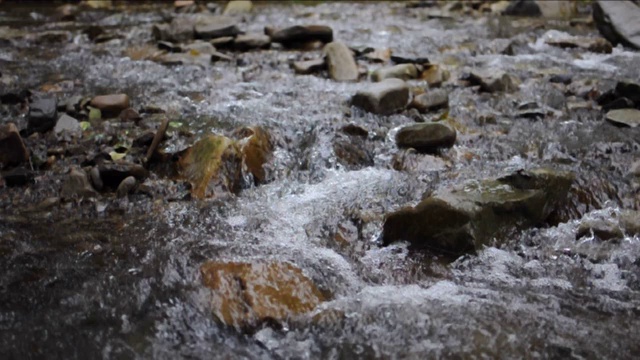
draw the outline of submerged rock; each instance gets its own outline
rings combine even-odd
[[[599,0],[593,3],[593,18],[600,33],[608,40],[614,44],[622,43],[623,45],[635,48],[640,49],[640,20],[640,7],[630,1],[609,1]]]
[[[87,198],[96,196],[97,192],[93,188],[90,183],[87,175],[84,171],[76,169],[72,169],[68,175],[65,181],[62,186],[61,192],[61,196],[66,199],[81,198]]]
[[[412,148],[420,152],[429,153],[434,153],[443,148],[450,148],[455,144],[456,138],[456,130],[449,126],[441,122],[432,122],[430,123],[418,123],[409,125],[402,128],[397,132],[395,139],[397,145],[401,148]]]
[[[250,263],[234,262],[215,262],[211,261],[202,265],[200,271],[204,285],[212,290],[212,311],[216,318],[225,325],[246,330],[251,330],[266,323],[274,323],[280,325],[298,316],[304,315],[328,299],[299,268],[285,262],[254,262]]]
[[[346,45],[340,42],[331,42],[325,46],[323,51],[326,57],[326,60],[330,77],[334,80],[339,81],[356,81],[359,76],[358,68],[352,53]]]
[[[130,101],[128,95],[124,94],[112,94],[108,95],[103,95],[94,97],[89,105],[100,110],[103,116],[117,116],[124,110],[130,107]]]
[[[367,141],[366,136],[356,135],[350,135],[346,136],[339,133],[333,140],[333,150],[338,162],[350,170],[355,170],[374,165],[374,147]]]
[[[321,25],[308,25],[304,26],[300,25],[296,25],[291,27],[279,30],[274,30],[269,28],[265,28],[265,34],[270,36],[272,42],[280,43],[287,47],[296,47],[306,43],[317,41],[324,43],[329,43],[333,41],[333,31],[330,27]]]
[[[5,125],[0,125],[0,168],[16,165],[29,160],[29,153],[23,141],[15,124],[10,123]]]
[[[28,122],[27,129],[29,133],[38,132],[45,132],[54,128],[57,120],[57,100],[55,96],[49,95],[37,95],[29,105]]]
[[[500,243],[509,239],[509,235],[516,231],[543,223],[566,196],[573,181],[573,174],[545,169],[537,169],[530,171],[519,171],[502,178],[468,182],[460,186],[448,188],[437,191],[414,207],[401,209],[388,215],[383,226],[382,241],[386,245],[399,240],[409,241],[414,247],[430,249],[450,254],[459,254],[476,250],[485,245],[491,245],[492,241]]]
[[[620,125],[632,127],[636,127],[640,125],[640,110],[634,109],[616,109],[608,112],[605,116],[606,120],[615,124]]]
[[[384,80],[384,79],[395,78],[403,80],[408,80],[417,78],[418,74],[418,71],[415,65],[410,63],[408,64],[401,64],[390,67],[382,68],[377,70],[372,73],[371,78],[372,81],[377,82]]]
[[[368,84],[366,89],[361,90],[354,95],[351,100],[351,104],[364,110],[372,113],[386,115],[393,113],[404,108],[409,100],[410,93],[409,88],[405,82],[399,79],[387,79],[378,83]]]

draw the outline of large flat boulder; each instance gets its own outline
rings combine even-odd
[[[572,173],[543,169],[527,171],[519,171],[501,178],[467,182],[459,186],[444,189],[437,191],[414,207],[404,208],[388,215],[383,226],[383,243],[387,245],[395,241],[402,240],[409,241],[415,248],[426,248],[447,254],[460,254],[474,251],[495,241],[499,243],[509,239],[514,232],[528,227],[542,224],[551,214],[554,209],[565,199],[573,181]]]
[[[248,330],[265,323],[272,323],[281,324],[295,317],[308,313],[324,301],[326,297],[306,275],[298,268],[288,262],[217,262],[211,261],[202,265],[200,269],[204,285],[212,290],[212,310],[216,318],[225,325],[241,329]]]
[[[635,48],[640,50],[640,7],[630,1],[621,1],[599,0],[593,4],[593,17],[597,27],[601,34],[608,40],[614,44],[622,43],[623,45]]]

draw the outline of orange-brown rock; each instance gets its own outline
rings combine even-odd
[[[264,168],[264,164],[269,161],[272,155],[273,148],[269,134],[263,129],[259,127],[244,127],[235,131],[235,137],[239,139],[238,144],[242,156],[242,160],[247,169],[252,174],[255,184],[264,183],[266,179],[266,174]]]
[[[254,263],[228,262],[224,263],[211,261],[202,265],[200,269],[204,285],[212,289],[212,310],[217,319],[226,325],[246,330],[267,322],[281,323],[307,313],[315,308],[322,302],[327,300],[325,296],[307,276],[298,268],[286,262],[262,262]]]
[[[191,148],[187,149],[178,162],[180,175],[190,182],[192,186],[192,195],[197,198],[212,197],[216,195],[217,187],[221,186],[225,190],[233,192],[237,191],[239,187],[240,173],[240,158],[239,151],[234,141],[224,136],[216,135],[211,134],[197,141]]]
[[[117,116],[121,113],[120,112],[130,107],[130,102],[129,97],[125,94],[113,94],[109,95],[103,95],[94,97],[90,102],[90,106],[101,110],[102,114]]]

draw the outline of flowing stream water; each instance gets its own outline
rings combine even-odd
[[[389,116],[372,115],[347,107],[348,100],[364,83],[339,83],[316,75],[294,75],[288,61],[321,56],[321,52],[277,49],[236,54],[242,62],[170,67],[126,56],[129,49],[152,43],[151,25],[166,20],[173,10],[170,4],[87,11],[74,22],[54,22],[49,9],[32,4],[25,8],[0,7],[0,24],[31,32],[66,29],[74,38],[57,46],[25,40],[0,43],[0,73],[17,77],[24,88],[35,88],[52,79],[76,79],[80,95],[127,92],[135,105],[160,104],[195,134],[222,133],[243,125],[261,125],[277,140],[274,159],[268,164],[270,182],[221,199],[153,203],[147,211],[135,211],[136,201],[120,201],[120,214],[108,216],[58,216],[55,211],[28,212],[4,198],[0,221],[0,353],[4,359],[45,358],[167,358],[290,359],[321,358],[574,358],[578,359],[635,358],[640,355],[640,238],[628,236],[618,242],[603,242],[589,236],[575,239],[582,214],[553,226],[523,230],[506,244],[448,261],[431,254],[409,252],[406,242],[382,247],[379,239],[385,214],[407,205],[415,205],[425,193],[463,181],[497,176],[515,169],[549,166],[576,172],[579,185],[594,199],[585,217],[615,218],[621,208],[636,209],[639,201],[627,172],[639,153],[640,128],[620,128],[604,121],[601,111],[587,108],[568,110],[564,94],[550,85],[544,76],[561,73],[573,75],[574,83],[587,79],[603,90],[613,87],[617,80],[640,81],[640,54],[617,47],[608,55],[552,47],[539,40],[552,29],[595,36],[594,26],[569,26],[569,20],[523,20],[456,14],[450,18],[436,18],[426,9],[411,9],[400,3],[335,3],[316,4],[258,4],[239,24],[246,33],[261,33],[265,26],[281,27],[317,23],[332,26],[336,38],[352,46],[390,47],[395,53],[427,57],[451,71],[449,113],[459,131],[456,146],[438,156],[424,155],[429,162],[418,171],[396,171],[391,164],[399,152],[392,137],[399,126],[413,122],[406,112]],[[207,259],[253,261],[273,258],[293,263],[333,297],[316,311],[338,310],[346,316],[339,326],[315,324],[308,320],[246,334],[220,326],[211,315],[208,289],[202,285],[198,268]],[[337,160],[332,144],[339,129],[350,122],[369,130],[374,165],[350,170]],[[520,78],[519,92],[511,94],[479,94],[476,89],[453,84],[467,71],[477,68],[498,68]],[[517,104],[535,100],[555,115],[538,121],[516,117]],[[92,24],[120,34],[117,39],[95,45],[81,31]],[[500,55],[499,37],[515,43],[515,55]],[[178,151],[185,143],[164,141],[164,151]],[[334,240],[339,231],[351,234],[346,244]],[[1,122],[14,121],[5,111]],[[370,71],[380,65],[366,63]],[[480,121],[489,114],[494,121]]]

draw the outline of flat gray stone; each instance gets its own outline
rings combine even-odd
[[[358,92],[352,97],[351,104],[366,111],[377,114],[388,115],[405,108],[409,99],[410,89],[403,80],[397,79],[387,79],[377,83],[367,84],[366,88]]]
[[[238,28],[234,19],[226,16],[212,15],[200,15],[197,19],[194,28],[196,37],[203,39],[212,39],[222,37],[234,37],[242,33]]]
[[[448,92],[444,90],[440,89],[434,89],[422,94],[415,96],[410,106],[423,113],[433,109],[435,109],[449,106],[448,105]]]
[[[618,125],[622,125],[632,127],[636,127],[640,125],[640,110],[626,108],[628,109],[618,109],[609,111],[605,116],[606,120]]]
[[[58,120],[54,129],[54,134],[60,134],[66,132],[72,134],[76,134],[80,133],[82,129],[78,120],[64,113]]]

